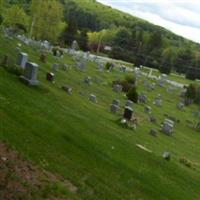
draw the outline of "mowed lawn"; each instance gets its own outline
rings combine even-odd
[[[126,101],[124,94],[117,94],[112,91],[112,81],[119,78],[123,80],[126,74],[115,71],[111,73],[105,72],[97,72],[95,63],[88,63],[87,72],[76,71],[73,59],[67,55],[60,61],[49,55],[47,64],[42,64],[39,60],[39,51],[23,45],[22,50],[29,54],[29,60],[39,64],[39,74],[40,86],[35,88],[24,85],[17,76],[8,72],[0,66],[0,138],[6,141],[27,159],[44,168],[69,180],[78,188],[77,197],[88,200],[123,200],[127,199],[134,200],[200,200],[200,133],[186,126],[186,120],[194,121],[193,112],[198,109],[194,104],[183,111],[177,110],[176,105],[179,101],[179,89],[172,94],[166,92],[166,88],[157,87],[155,91],[146,91],[143,85],[143,77],[138,81],[138,92],[145,91],[149,99],[149,103],[158,121],[158,125],[150,124],[147,115],[143,112],[144,108],[143,104],[134,105],[135,114],[140,119],[140,123],[135,131],[120,124],[123,108],[117,116],[110,113],[110,105],[115,97],[120,99],[122,108]],[[14,65],[17,54],[16,47],[17,41],[1,38],[0,47],[0,57],[1,61],[4,54],[8,54],[10,59],[10,65]],[[181,121],[176,124],[174,136],[170,137],[160,132],[160,125],[165,118],[164,113],[175,117]],[[45,80],[46,72],[50,71],[52,64],[57,62],[68,63],[72,68],[68,71],[59,70],[56,74],[55,84],[50,83]],[[180,157],[185,157],[198,166],[195,170],[187,167],[179,162]],[[153,99],[159,92],[163,98],[163,107],[159,108],[152,104]],[[95,80],[95,77],[102,80],[102,84],[94,82],[89,86],[84,83],[84,77],[89,75]],[[65,84],[70,85],[73,89],[71,97],[59,87]],[[170,151],[172,155],[171,161],[167,161],[162,158],[163,151]],[[88,100],[90,92],[97,96],[97,104],[92,103]],[[149,134],[151,127],[159,131],[158,137],[154,137]],[[138,148],[135,144],[141,144],[153,152],[149,153]]]

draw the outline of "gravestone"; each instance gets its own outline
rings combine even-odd
[[[126,66],[122,65],[121,65],[119,69],[121,73],[122,72],[125,73],[126,71]]]
[[[133,111],[134,110],[130,107],[125,107],[124,112],[124,116],[123,114],[124,119],[129,120],[130,121],[132,117]]]
[[[171,159],[171,155],[170,152],[164,152],[163,154],[163,158],[168,161]]]
[[[155,129],[151,129],[149,133],[151,133],[149,134],[156,137],[158,133]]]
[[[4,66],[8,66],[9,59],[8,55],[4,55],[1,65]]]
[[[165,119],[165,120],[162,127],[162,132],[169,136],[172,136],[174,129],[174,122],[168,119]]]
[[[97,103],[97,99],[95,95],[94,94],[90,94],[89,99],[91,102],[96,103]]]
[[[152,123],[157,123],[157,120],[155,116],[151,115],[149,117],[149,121]]]
[[[150,114],[151,114],[152,110],[153,109],[149,106],[145,106],[144,111],[145,113]]]
[[[122,92],[122,85],[118,84],[116,84],[113,86],[113,90],[118,93]]]
[[[52,70],[53,72],[57,72],[59,69],[59,64],[54,63],[52,66]]]
[[[81,62],[78,62],[76,66],[78,70],[83,71],[87,70],[86,69],[86,62],[82,60]]]
[[[120,104],[120,100],[114,99],[112,102],[113,105],[115,105],[119,106]]]
[[[129,100],[127,100],[126,105],[126,106],[131,107],[133,106],[133,101]]]
[[[113,114],[115,114],[119,111],[120,107],[118,105],[112,104],[110,109]]]
[[[38,79],[37,81],[38,66],[37,64],[29,62],[27,62],[25,67],[24,74],[20,76],[21,80],[25,81],[24,82],[29,84],[30,85],[38,85],[39,83]]]
[[[161,74],[159,81],[159,86],[161,87],[165,87],[166,81],[167,83],[168,76],[165,74]]]
[[[86,76],[88,77],[85,77],[84,81],[86,84],[91,85],[92,83],[92,78],[90,76]]]
[[[66,85],[62,86],[61,88],[65,91],[70,95],[72,94],[72,88],[70,86]]]
[[[46,80],[50,82],[54,82],[55,76],[55,74],[51,72],[48,72],[46,75]]]
[[[63,64],[62,69],[65,71],[69,70],[69,66],[67,64]]]
[[[162,105],[162,99],[158,98],[157,97],[154,101],[154,104],[159,107],[163,106]]]
[[[143,93],[141,93],[138,98],[138,100],[141,104],[142,103],[146,104],[147,102],[147,96]]]
[[[18,65],[22,68],[24,69],[26,65],[26,64],[28,61],[28,54],[26,53],[20,52],[18,56],[17,65]]]
[[[180,102],[177,104],[177,108],[180,110],[183,110],[185,105],[183,104],[185,103]]]

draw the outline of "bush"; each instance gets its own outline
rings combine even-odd
[[[135,86],[133,87],[129,90],[127,94],[127,98],[135,103],[139,102],[138,101],[138,96],[137,89]]]
[[[109,70],[111,68],[109,67],[114,67],[113,63],[109,62],[107,62],[105,66],[106,70]]]
[[[131,75],[127,75],[125,78],[126,81],[130,84],[131,84],[135,85],[136,79],[134,75],[133,76]]]

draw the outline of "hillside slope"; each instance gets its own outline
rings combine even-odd
[[[141,104],[135,105],[136,116],[140,119],[139,126],[135,131],[120,124],[123,109],[118,115],[114,115],[109,112],[111,102],[115,98],[120,99],[123,106],[127,98],[122,94],[114,93],[111,86],[112,80],[123,79],[127,73],[120,73],[117,69],[110,73],[97,71],[95,63],[90,62],[87,66],[87,72],[76,71],[74,59],[67,54],[59,61],[50,54],[46,64],[40,62],[39,57],[40,53],[38,49],[23,45],[22,51],[27,52],[30,60],[39,64],[39,74],[40,86],[35,88],[24,85],[16,75],[10,73],[1,66],[0,71],[0,139],[4,140],[19,152],[27,159],[46,170],[59,175],[68,180],[77,188],[77,196],[81,199],[93,200],[104,199],[115,200],[120,199],[167,200],[195,200],[200,199],[200,192],[199,188],[200,182],[199,158],[200,150],[200,134],[186,125],[187,118],[193,120],[192,112],[198,109],[195,105],[186,108],[185,112],[176,110],[176,103],[179,102],[178,90],[172,94],[166,93],[166,89],[157,87],[155,91],[147,91],[144,87],[144,77],[139,80],[139,92],[145,91],[148,95],[149,102],[158,121],[157,125],[149,123],[148,116],[143,112],[145,106]],[[14,66],[17,57],[16,46],[18,41],[3,38],[1,34],[0,39],[0,61],[7,53],[9,57],[9,66]],[[176,125],[174,137],[169,137],[159,132],[161,123],[164,119],[166,113],[179,119],[180,123]],[[51,71],[52,63],[67,63],[72,68],[68,71],[59,70],[56,74],[55,85],[46,81],[46,72]],[[178,160],[183,156],[197,164],[196,170],[189,168],[181,164]],[[165,106],[161,109],[151,103],[158,93],[162,94]],[[72,95],[67,95],[60,87],[64,84],[70,85],[73,89]],[[172,158],[170,162],[163,160],[162,155],[164,151],[172,152]],[[83,80],[85,76],[91,76],[93,80],[92,86],[86,85]],[[97,96],[97,104],[92,103],[88,100],[90,92]],[[152,127],[158,130],[158,137],[153,137],[148,133]],[[140,144],[145,146],[153,152],[151,153],[144,151],[135,145]],[[101,79],[103,83],[96,83],[96,78]]]

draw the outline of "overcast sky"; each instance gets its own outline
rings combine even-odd
[[[200,43],[200,0],[96,0],[104,4],[109,5],[113,7],[139,17],[147,20],[153,23],[164,27],[182,36],[192,40]]]

